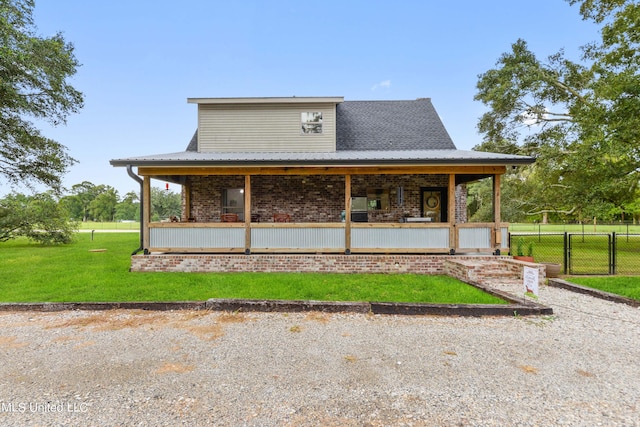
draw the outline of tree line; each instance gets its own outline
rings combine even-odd
[[[86,181],[72,186],[68,194],[58,195],[53,191],[28,195],[17,193],[9,194],[0,200],[0,241],[5,241],[22,236],[44,244],[61,243],[69,243],[80,222],[96,221],[100,222],[123,221],[137,221],[140,217],[140,206],[139,195],[132,191],[120,197],[116,189],[108,185],[97,185]],[[179,217],[182,209],[181,194],[151,187],[151,217],[153,221],[159,221],[175,215]]]

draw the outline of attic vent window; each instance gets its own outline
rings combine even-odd
[[[322,134],[322,124],[323,120],[322,116],[322,112],[301,112],[301,134]]]

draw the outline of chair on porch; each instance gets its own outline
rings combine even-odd
[[[238,214],[232,213],[221,214],[221,221],[224,222],[238,222]]]
[[[290,222],[291,220],[291,218],[289,214],[283,213],[277,213],[273,215],[273,221],[276,222]]]
[[[258,223],[256,222],[260,222],[261,216],[260,214],[251,214],[251,222]]]

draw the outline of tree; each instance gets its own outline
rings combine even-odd
[[[115,218],[116,206],[118,202],[118,192],[111,186],[100,185],[96,187],[97,196],[89,203],[89,211],[92,218],[98,221],[113,221]]]
[[[122,221],[123,220],[139,220],[140,216],[140,207],[139,198],[137,193],[132,191],[127,193],[123,198],[116,206],[116,220]]]
[[[27,196],[20,194],[10,194],[0,201],[0,241],[5,241],[22,236],[38,242],[44,244],[70,243],[73,239],[75,224],[69,221],[68,213],[58,202],[51,193],[43,193],[32,196]]]
[[[47,38],[37,36],[33,18],[34,0],[0,0],[0,172],[11,185],[22,184],[32,188],[34,184],[44,184],[57,192],[61,191],[61,177],[75,161],[63,145],[42,135],[30,120],[45,120],[53,125],[64,124],[68,115],[79,111],[83,104],[83,95],[67,83],[67,79],[75,74],[79,65],[74,55],[73,45],[65,41],[60,33]]]
[[[176,215],[178,218],[181,214],[181,195],[168,190],[164,190],[153,187],[151,190],[151,209],[152,219],[156,221],[169,218]]]
[[[62,198],[61,201],[69,211],[71,215],[71,218],[85,222],[89,219],[89,207],[91,203],[98,195],[98,187],[91,182],[85,181],[79,184],[76,184],[71,187],[71,194]]]
[[[536,163],[504,179],[511,180],[526,177],[527,185],[522,185],[523,206],[528,213],[571,212],[585,217],[610,215],[612,208],[622,208],[634,200],[638,186],[640,164],[640,5],[633,1],[617,0],[567,0],[572,4],[579,4],[582,17],[602,25],[602,41],[584,46],[580,62],[570,61],[561,50],[544,61],[536,57],[524,40],[519,40],[497,61],[497,67],[479,75],[477,98],[491,109],[481,117],[478,127],[485,141],[475,149],[532,155],[537,158]]]

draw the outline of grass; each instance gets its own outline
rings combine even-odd
[[[77,222],[79,230],[140,230],[140,222],[96,222],[90,221],[88,222]]]
[[[610,224],[600,224],[596,223],[595,225],[592,223],[578,224],[551,224],[529,223],[509,223],[509,232],[544,233],[561,233],[565,232],[576,233],[608,233],[612,232],[637,234],[640,233],[640,224],[630,224],[626,223]]]
[[[640,301],[640,277],[621,276],[593,277],[574,276],[567,279],[571,282],[592,288],[619,295]]]
[[[504,301],[448,276],[431,276],[407,274],[389,275],[367,274],[245,273],[129,273],[131,251],[139,246],[138,233],[94,233],[77,233],[75,244],[60,246],[41,246],[24,239],[0,243],[0,250],[3,260],[0,269],[0,302],[85,302],[108,301],[174,301],[205,300],[211,298],[227,298],[344,301],[416,302],[452,304],[504,304]]]
[[[567,274],[585,274],[598,275],[609,274],[609,266],[610,262],[609,255],[610,235],[604,234],[571,234],[570,239],[570,268]],[[512,235],[513,242],[522,237],[527,243],[531,240],[534,244],[534,257],[536,262],[564,263],[564,234],[548,234]],[[640,274],[640,235],[616,235],[616,274],[627,275]]]

